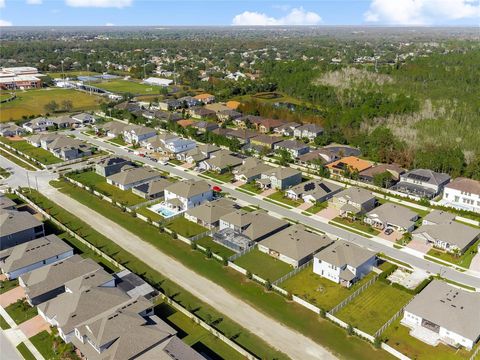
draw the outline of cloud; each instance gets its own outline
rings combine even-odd
[[[440,24],[446,21],[480,17],[480,0],[372,0],[368,11],[364,13],[364,18],[366,22],[371,22],[398,25],[427,25],[435,23]]]
[[[43,3],[43,0],[26,0],[26,3],[29,5],[39,5]]]
[[[5,20],[0,19],[0,27],[3,27],[12,26],[12,22]]]
[[[5,6],[5,0],[0,0],[0,8],[6,7]]]
[[[322,22],[322,18],[317,13],[304,10],[302,6],[298,8],[293,8],[289,13],[282,17],[277,18],[269,16],[264,13],[246,11],[235,16],[232,21],[232,25],[239,26],[264,26],[287,25],[316,25]]]
[[[108,22],[104,25],[107,26],[115,26],[115,24]]]
[[[73,7],[86,7],[107,8],[122,8],[127,7],[132,5],[133,0],[65,0],[66,5]]]

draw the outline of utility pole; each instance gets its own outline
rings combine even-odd
[[[147,59],[143,58],[143,68],[144,76],[143,78],[145,81],[146,77],[146,65],[145,60]]]
[[[64,60],[61,60],[62,75],[62,79],[63,83],[65,81],[64,66]]]

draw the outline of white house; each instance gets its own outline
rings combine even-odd
[[[375,253],[343,240],[338,240],[332,245],[321,251],[314,256],[313,272],[336,283],[346,287],[350,287],[356,282],[368,274],[377,263],[377,259]]]
[[[444,187],[443,197],[441,201],[442,205],[447,205],[458,209],[472,211],[480,213],[480,181],[466,178],[457,178]]]
[[[165,204],[169,207],[178,211],[185,211],[189,209],[200,205],[206,201],[211,201],[213,198],[213,192],[208,183],[203,180],[186,180],[174,183],[164,190],[164,194]]]
[[[312,141],[314,138],[322,134],[323,132],[323,128],[315,124],[305,124],[294,129],[294,136],[297,138],[307,138]]]
[[[48,127],[55,125],[53,124],[55,123],[51,120],[43,117],[38,117],[23,124],[22,127],[27,131],[32,133],[42,131],[46,131]]]
[[[171,153],[176,154],[188,151],[194,149],[196,146],[196,142],[192,140],[188,139],[180,138],[175,138],[164,141],[164,147],[167,151]]]
[[[430,345],[435,346],[440,342],[451,346],[462,346],[467,349],[471,350],[480,337],[480,293],[472,292],[452,286],[440,280],[434,280],[406,306],[401,323],[411,329],[410,335]]]
[[[153,77],[149,77],[142,82],[149,85],[150,85],[166,87],[172,84],[173,82],[173,80],[162,78]]]
[[[133,125],[126,127],[123,131],[123,135],[125,142],[130,143],[136,143],[138,144],[143,141],[152,137],[156,136],[156,130],[152,128],[147,127],[138,125]]]

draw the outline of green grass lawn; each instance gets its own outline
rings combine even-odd
[[[211,237],[207,236],[196,241],[195,243],[202,246],[206,248],[210,248],[211,252],[216,254],[224,258],[224,259],[228,259],[230,257],[235,254],[235,252],[228,248],[220,244],[213,241]]]
[[[213,171],[207,171],[203,173],[203,175],[225,182],[229,183],[233,180],[234,176],[231,172],[226,172],[221,174]]]
[[[20,324],[34,317],[38,314],[36,307],[31,307],[25,300],[21,299],[16,302],[10,305],[5,308],[6,311],[10,316],[16,324]]]
[[[118,136],[116,137],[115,137],[109,140],[111,142],[115,144],[123,146],[127,145],[128,144],[124,141],[123,137],[119,136]]]
[[[37,168],[30,164],[29,160],[22,158],[25,160],[19,160],[18,155],[14,156],[0,148],[0,156],[4,157],[5,158],[23,168],[27,170],[34,171],[38,170],[37,169]]]
[[[50,152],[42,148],[33,146],[26,141],[13,141],[8,139],[4,137],[0,137],[0,141],[7,144],[11,146],[22,153],[31,157],[43,164],[48,165],[62,162],[62,160],[56,157]]]
[[[359,295],[352,301],[338,312],[335,316],[353,326],[372,335],[379,329],[414,296],[407,292],[397,288],[393,287],[382,281],[377,281]]]
[[[463,255],[459,256],[443,251],[433,248],[427,253],[427,255],[444,260],[462,267],[469,268],[472,260],[478,252],[478,245],[480,244],[480,240],[476,241],[469,249],[467,249]]]
[[[147,201],[140,196],[133,194],[131,190],[125,191],[120,189],[113,185],[107,183],[105,178],[91,170],[92,171],[88,171],[80,173],[71,173],[66,176],[94,189],[107,196],[111,198],[116,202],[129,206],[135,205]]]
[[[10,326],[2,316],[0,314],[0,328],[4,330],[10,329]]]
[[[280,260],[274,258],[269,255],[262,252],[255,248],[255,249],[235,260],[235,264],[266,280],[270,280],[272,282],[278,279],[289,272],[293,270],[292,266]]]
[[[55,72],[47,73],[52,79],[66,77],[64,78],[70,77],[83,76],[87,76],[100,75],[100,73],[98,73],[90,71],[66,71],[64,72]]]
[[[2,294],[18,286],[19,284],[17,279],[13,280],[10,280],[0,281],[0,294]]]
[[[110,204],[97,198],[86,191],[65,182],[54,183],[61,191],[74,199],[100,213],[159,249],[164,253],[176,259],[194,271],[223,287],[234,295],[252,304],[259,310],[305,335],[334,352],[338,356],[344,358],[354,358],[358,360],[383,359],[393,359],[393,357],[384,351],[376,350],[371,345],[356,337],[349,337],[345,330],[319,317],[312,316],[312,312],[300,305],[288,301],[283,297],[273,292],[265,292],[265,288],[247,279],[241,274],[232,269],[226,268],[219,262],[207,260],[202,253],[192,250],[190,246],[180,241],[172,241],[168,234],[160,234],[157,228],[127,214]],[[145,273],[144,277],[153,283],[164,277],[151,269],[139,260],[130,255],[127,265],[129,269],[139,274]],[[183,296],[187,296],[189,300],[183,300],[179,295],[174,298],[186,306],[196,307],[200,302],[202,310],[216,313],[213,309],[190,295],[175,284],[169,284],[168,291],[172,293],[179,292]],[[235,339],[236,342],[253,351],[258,355],[262,348],[244,336],[249,331],[241,330],[241,336]],[[125,262],[124,251],[120,249],[123,253],[111,254],[117,261],[121,260]],[[224,316],[224,321],[216,327],[222,329],[227,319]],[[273,358],[270,354],[260,358]],[[162,289],[168,286],[162,283]],[[164,283],[169,283],[167,278]]]
[[[1,167],[0,168],[0,177],[5,179],[9,177],[11,175],[10,172],[5,169]]]
[[[410,329],[400,324],[401,317],[392,323],[382,335],[382,339],[390,346],[412,359],[425,360],[469,360],[472,354],[464,349],[456,350],[443,344],[440,344],[434,347],[427,344],[409,335]]]
[[[22,342],[16,347],[19,352],[25,360],[33,360],[37,359],[35,357],[30,351],[25,344],[25,343]]]
[[[355,284],[349,289],[344,287],[318,275],[313,272],[313,265],[304,269],[295,275],[280,284],[280,287],[301,298],[316,306],[328,311],[337,305],[346,298],[364,283],[375,275],[371,273]]]
[[[141,95],[156,94],[160,94],[160,86],[155,86],[143,84],[139,82],[119,79],[115,79],[115,80],[92,83],[93,86],[113,92],[118,93],[129,93]]]
[[[14,120],[21,120],[23,116],[39,115],[46,114],[45,105],[54,99],[61,107],[62,101],[68,100],[72,101],[73,107],[72,111],[76,111],[89,110],[98,108],[103,99],[99,96],[86,93],[71,89],[61,89],[48,88],[44,89],[29,90],[21,92],[17,92],[17,99],[0,105],[0,122],[4,122]]]
[[[284,192],[282,191],[278,191],[268,196],[269,199],[275,200],[283,203],[290,206],[295,207],[296,207],[302,204],[303,202],[304,201],[293,200],[286,197],[284,197]]]
[[[326,209],[328,206],[328,201],[323,201],[325,202],[318,203],[318,202],[316,203],[311,207],[306,210],[305,211],[311,214],[316,214],[322,210]]]
[[[152,206],[152,204],[151,204],[144,206],[137,209],[135,211],[140,214],[147,217],[148,218],[154,222],[159,222],[163,220],[164,218],[163,216],[155,212],[148,209],[148,207]]]
[[[261,193],[264,190],[262,190],[257,186],[255,182],[250,182],[252,183],[247,183],[243,185],[242,185],[238,188],[244,189],[257,194]]]
[[[181,216],[175,218],[167,223],[166,227],[171,230],[178,234],[188,238],[205,232],[208,230],[204,227],[188,220]]]
[[[364,223],[363,221],[359,220],[352,221],[348,219],[340,217],[337,217],[332,220],[334,221],[349,227],[374,235],[378,235],[380,232],[368,224]]]
[[[42,331],[29,339],[32,343],[43,356],[45,359],[52,360],[75,359],[79,359],[74,352],[74,347],[71,343],[69,344],[64,344],[63,340],[59,336],[54,336],[46,331]],[[56,343],[56,346],[53,345]]]

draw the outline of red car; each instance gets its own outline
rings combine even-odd
[[[214,186],[213,185],[212,190],[216,192],[220,192],[223,190],[218,186]]]

